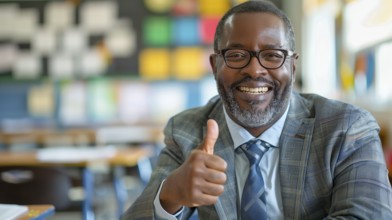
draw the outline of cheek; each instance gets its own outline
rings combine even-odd
[[[224,67],[218,69],[216,76],[215,76],[218,81],[221,85],[222,86],[226,88],[226,89],[231,87],[238,79],[239,73],[236,72],[231,69],[228,69]]]
[[[235,80],[236,73],[235,70],[232,69],[227,67],[225,63],[222,59],[218,59],[216,63],[216,70],[215,77],[223,86],[228,87],[229,87],[232,81]]]
[[[221,74],[223,73],[221,72],[218,71],[218,72],[215,77],[216,77],[216,79],[218,83],[221,86],[219,87],[224,87],[224,88],[228,87],[228,80],[225,74]]]
[[[281,71],[280,71],[276,74],[276,78],[282,85],[286,85],[292,83],[292,78],[294,77],[293,73],[292,66],[288,65],[285,65],[281,67]]]
[[[221,74],[222,76],[222,70],[224,63],[222,63],[221,59],[217,58],[216,58],[214,63],[212,67],[214,76],[216,80],[220,77]]]
[[[216,68],[218,73],[225,72],[226,70],[226,65],[223,59],[220,58],[216,60]]]

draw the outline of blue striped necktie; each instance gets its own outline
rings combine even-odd
[[[267,218],[266,204],[265,191],[264,181],[259,168],[259,163],[265,152],[272,146],[265,142],[258,139],[254,139],[241,146],[242,149],[247,157],[249,161],[250,167],[248,176],[244,186],[241,202],[241,220],[250,220],[254,219],[261,220],[266,220]]]

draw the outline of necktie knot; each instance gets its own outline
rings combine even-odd
[[[253,139],[255,140],[251,140],[243,145],[242,144],[242,148],[249,161],[251,165],[258,164],[263,156],[265,152],[267,152],[271,145],[259,139]]]

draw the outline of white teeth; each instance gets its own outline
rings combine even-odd
[[[268,90],[268,87],[261,87],[255,88],[243,87],[239,87],[239,90],[243,92],[254,94],[262,94],[268,92],[269,88]]]

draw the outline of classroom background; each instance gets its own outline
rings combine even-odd
[[[0,0],[0,151],[25,152],[70,147],[77,149],[112,147],[121,149],[142,147],[152,149],[147,166],[137,163],[131,166],[123,165],[119,177],[127,192],[124,207],[128,207],[142,189],[162,145],[162,128],[171,116],[185,109],[203,105],[217,93],[208,60],[211,53],[215,28],[221,16],[232,6],[245,0],[35,0]],[[291,18],[296,36],[296,50],[300,55],[297,71],[296,90],[309,93],[315,93],[361,106],[373,113],[382,128],[380,133],[388,165],[392,170],[392,68],[390,56],[392,51],[392,0],[271,0]],[[113,171],[106,163],[93,166],[95,190],[93,204],[94,219],[115,219],[118,214],[118,205],[110,175]],[[57,211],[51,219],[84,219],[79,204]],[[84,187],[75,187],[70,190],[69,197],[77,202],[85,199]]]

